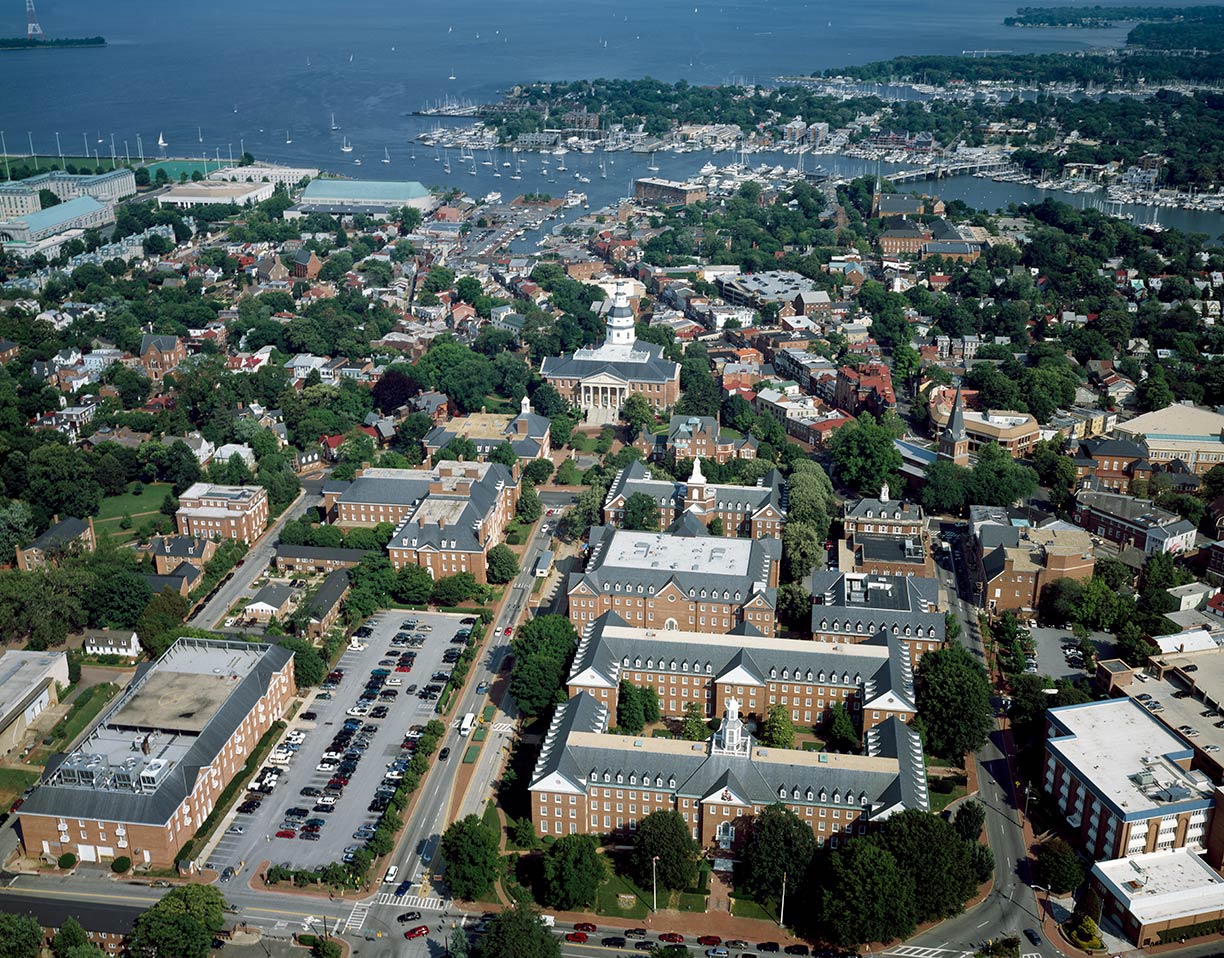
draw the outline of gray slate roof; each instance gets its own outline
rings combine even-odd
[[[726,787],[743,801],[765,806],[781,800],[829,804],[864,810],[868,819],[879,820],[909,807],[929,809],[919,735],[898,719],[888,719],[873,730],[874,755],[882,759],[897,758],[899,762],[845,762],[811,764],[785,761],[788,750],[754,748],[748,755],[721,754],[698,742],[686,751],[650,747],[657,740],[643,739],[641,748],[631,751],[615,747],[618,736],[593,736],[580,743],[571,740],[575,733],[605,731],[607,710],[586,693],[580,693],[556,710],[531,779],[533,789],[555,774],[576,789],[586,792],[589,783],[621,780],[622,785],[661,789],[679,797],[701,799]],[[591,742],[591,738],[608,740],[608,748]]]
[[[25,548],[33,548],[44,552],[63,547],[74,541],[85,533],[88,529],[88,524],[81,519],[70,517],[61,520],[50,527]]]
[[[349,575],[347,569],[337,569],[328,574],[319,588],[309,602],[309,610],[313,620],[320,621],[343,599],[349,587]]]
[[[282,559],[348,561],[359,562],[370,553],[365,550],[342,548],[315,547],[300,545],[279,544],[275,550],[276,558]]]
[[[611,689],[619,685],[622,669],[647,668],[670,672],[708,676],[718,683],[727,674],[738,671],[737,683],[748,684],[750,680],[761,686],[772,680],[781,680],[784,672],[791,678],[805,677],[838,685],[851,685],[862,689],[864,703],[890,691],[914,710],[913,671],[908,646],[897,636],[885,633],[868,642],[849,645],[761,637],[759,633],[745,646],[743,634],[735,639],[709,635],[702,645],[668,636],[668,632],[636,630],[632,637],[616,632],[630,625],[613,611],[600,616],[583,632],[567,682],[601,680]],[[887,658],[880,654],[880,648],[888,648]]]
[[[616,474],[605,501],[609,504],[622,497],[626,499],[635,493],[643,493],[650,496],[659,505],[669,501],[677,511],[683,510],[687,484],[683,482],[675,482],[668,478],[654,478],[654,473],[640,461],[635,461]],[[707,487],[715,491],[714,500],[727,508],[752,514],[771,504],[785,517],[786,483],[780,472],[774,468],[761,478],[756,486],[727,485],[707,483]]]
[[[833,570],[817,570],[812,577],[813,606],[811,620],[813,633],[839,631],[850,634],[875,634],[882,630],[903,636],[944,638],[946,631],[944,613],[935,610],[938,605],[938,579],[915,576],[895,576],[849,573]],[[832,629],[835,622],[841,625],[839,630]]]
[[[271,679],[292,657],[292,651],[278,646],[263,645],[263,657],[238,684],[194,741],[183,758],[177,762],[155,792],[149,793],[42,784],[27,799],[19,812],[23,815],[40,815],[142,824],[164,825],[192,792],[199,773],[211,765],[269,687]],[[127,703],[130,693],[124,693],[106,710],[97,725],[103,725]],[[144,663],[138,667],[129,689],[134,690],[156,663]],[[44,780],[54,772],[66,755],[61,752],[47,764]]]
[[[543,358],[540,375],[544,378],[583,379],[603,373],[607,373],[628,381],[664,383],[673,380],[679,365],[663,358],[663,346],[638,341],[634,346],[631,359],[611,359],[601,358],[597,350],[581,350],[568,356]]]

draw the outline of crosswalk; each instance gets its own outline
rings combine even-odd
[[[344,931],[359,930],[362,928],[371,908],[370,904],[356,903],[345,922]]]
[[[894,958],[952,958],[957,955],[961,958],[972,958],[973,953],[943,948],[902,945],[888,950],[885,954]],[[1021,958],[1034,958],[1027,955]]]
[[[398,896],[388,892],[382,892],[377,899],[377,905],[391,905],[416,909],[440,911],[446,907],[446,900],[435,897],[423,897],[407,894]]]
[[[509,723],[498,723],[490,726],[491,731],[502,733],[512,732],[514,730],[514,726]]]

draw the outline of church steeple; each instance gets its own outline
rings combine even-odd
[[[957,387],[950,415],[939,439],[939,458],[963,466],[967,465],[969,460],[969,445],[964,420],[961,386],[958,379]]]
[[[618,282],[607,317],[606,345],[632,347],[636,341],[635,324],[635,317],[626,291],[625,284]]]

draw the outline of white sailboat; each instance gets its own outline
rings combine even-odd
[[[384,157],[382,161],[385,164],[389,164],[391,161],[388,148],[384,146]]]
[[[444,162],[443,166],[444,170],[447,174],[450,174],[452,169],[449,159],[449,155],[444,150]]]
[[[340,128],[336,122],[334,111],[331,115],[331,124],[330,129],[333,131],[338,131]]]
[[[165,148],[168,144],[164,137],[164,133],[159,132],[159,137],[157,142],[157,146],[161,148]]]
[[[651,152],[650,162],[647,167],[648,171],[656,172],[660,170],[655,160],[655,153]]]
[[[607,176],[606,166],[604,161],[601,157],[600,164],[600,174],[601,178],[606,178]]]
[[[345,136],[342,143],[341,150],[346,153],[352,152],[353,148],[347,139],[347,136]]]
[[[285,142],[287,146],[293,142],[290,134],[290,130],[288,128],[286,131],[286,138]]]
[[[202,135],[202,128],[198,126],[198,142],[202,143],[203,142]]]
[[[456,77],[453,67],[448,77],[449,80],[453,81],[457,78]]]
[[[522,176],[521,172],[522,164],[521,156],[517,161],[517,166],[511,176],[511,180],[521,180]]]

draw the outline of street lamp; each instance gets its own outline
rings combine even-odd
[[[651,862],[652,864],[652,872],[653,912],[657,914],[657,863],[659,856],[652,856]]]
[[[779,918],[779,926],[780,928],[784,927],[784,918],[786,891],[787,879],[787,873],[784,871],[781,899]]]

